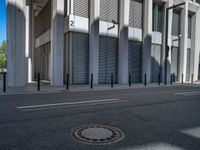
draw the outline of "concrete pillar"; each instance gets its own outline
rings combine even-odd
[[[26,1],[24,0],[8,0],[6,1],[7,13],[7,57],[8,63],[7,61],[8,75],[8,86],[11,87],[22,87],[26,85],[27,81],[27,69],[25,51],[25,39],[26,33],[25,35],[26,23],[26,17],[25,13]]]
[[[118,80],[119,84],[127,84],[128,82],[128,35],[129,17],[129,6],[130,0],[120,0],[120,9],[119,26],[119,45],[118,62]]]
[[[51,85],[56,86],[63,86],[63,82],[64,56],[64,0],[52,0],[52,15],[51,34]]]
[[[186,79],[186,71],[187,57],[188,41],[188,0],[187,2],[186,0],[185,5],[181,12],[181,36],[182,34],[180,44],[179,48],[180,46],[180,52],[179,59],[180,57],[179,66],[179,82],[183,81],[182,80],[182,73],[183,75],[183,80],[185,83]]]
[[[32,61],[31,54],[32,56],[31,51],[32,53],[31,46],[32,46],[31,39],[32,32],[31,30],[32,22],[31,24],[32,15],[31,17],[32,11],[32,1],[31,1],[28,3],[27,4],[25,9],[26,13],[26,39],[25,37],[26,45],[25,55],[27,63],[26,69],[27,67],[27,80],[29,84],[32,80]]]
[[[191,46],[191,59],[190,68],[190,72],[191,76],[193,73],[194,77],[194,81],[198,80],[198,73],[199,61],[200,45],[199,41],[200,37],[200,27],[199,29],[200,21],[200,7],[199,9],[195,14],[192,19],[192,36],[191,43],[192,41]]]
[[[32,72],[31,70],[32,76],[32,80],[36,79],[35,78],[35,63],[34,61],[35,55],[34,51],[35,53],[35,13],[33,7],[33,1],[31,1],[30,12],[30,19],[31,23],[30,24],[30,48],[31,54],[30,52],[31,60],[31,66]]]
[[[166,9],[169,7],[173,6],[173,0],[167,0],[169,1],[165,4],[163,14],[163,25],[162,34],[163,32],[162,37],[163,35],[162,39],[163,43],[162,41],[162,54],[161,58],[162,56],[161,67],[161,74],[162,82],[164,82],[165,78],[165,60],[166,54],[165,56],[166,49],[165,45],[166,33],[166,27],[168,27],[168,41],[169,51],[169,55],[167,59],[167,82],[171,81],[170,80],[171,68],[171,56],[172,40],[172,31],[173,15],[173,9],[169,10],[168,17],[168,26],[166,23]]]
[[[89,83],[91,80],[91,74],[93,74],[93,82],[94,84],[98,84],[99,68],[99,26],[100,8],[100,0],[90,0],[90,17],[89,40],[89,80],[90,78]]]
[[[147,74],[147,82],[150,82],[151,65],[151,51],[152,35],[152,7],[153,1],[151,0],[145,0],[144,3],[144,23],[143,28],[144,26],[143,33],[143,42],[142,59],[142,80],[144,83],[144,74]]]

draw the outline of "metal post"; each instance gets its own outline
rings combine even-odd
[[[194,81],[193,77],[194,79],[194,75],[192,73],[191,80],[191,84],[193,84],[193,79]]]
[[[183,83],[183,73],[182,75],[182,85]]]
[[[37,90],[40,91],[40,73],[38,73],[38,83]]]
[[[144,78],[144,86],[148,85],[147,84],[147,80],[146,82],[147,75],[145,73]]]
[[[5,94],[6,90],[6,72],[4,72],[3,75],[3,91]]]
[[[158,84],[160,87],[161,79],[161,75],[159,73],[158,78]]]
[[[113,73],[111,73],[111,88],[113,88]]]
[[[167,61],[169,49],[168,44],[168,25],[169,13],[169,9],[167,9],[166,12],[166,31],[165,35],[166,33],[165,38],[165,73],[164,80],[164,84],[167,85]]]
[[[129,74],[129,87],[131,87],[132,81],[131,74]]]
[[[69,74],[67,74],[67,78],[66,85],[66,90],[70,89],[69,88]]]
[[[93,88],[93,74],[91,74],[91,85],[90,86],[92,90]]]

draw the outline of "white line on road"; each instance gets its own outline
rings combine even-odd
[[[121,101],[118,99],[104,99],[102,100],[95,100],[87,101],[73,102],[60,103],[48,104],[35,105],[27,106],[20,106],[16,108],[18,109],[28,109],[37,108],[52,107],[58,106],[71,105],[86,104],[97,103],[106,102]]]
[[[178,93],[174,93],[174,95],[180,95],[187,96],[191,96],[200,95],[200,91],[194,91],[190,92],[186,92]]]
[[[94,103],[77,104],[78,105],[65,105],[61,106],[49,107],[36,108],[26,109],[21,109],[21,112],[26,112],[37,111],[46,110],[55,109],[70,108],[77,107],[92,106],[103,105],[108,104],[112,104],[121,103],[128,102],[124,100],[122,101],[112,101],[108,102],[110,101],[106,102]]]

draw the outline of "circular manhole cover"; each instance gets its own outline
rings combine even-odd
[[[77,128],[72,129],[72,131],[71,133],[73,138],[80,142],[87,144],[102,145],[106,144],[110,144],[121,141],[124,137],[124,136],[123,132],[119,129],[114,127],[102,125],[92,124],[90,125],[84,125]]]

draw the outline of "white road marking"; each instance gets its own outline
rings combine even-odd
[[[65,105],[61,106],[49,107],[36,108],[26,109],[21,109],[21,112],[26,112],[37,111],[46,110],[55,109],[70,108],[77,107],[92,106],[101,105],[110,104],[123,103],[128,101],[123,100],[125,101],[112,101],[108,102],[94,103],[81,104],[75,105]]]
[[[106,102],[121,101],[118,99],[104,99],[102,100],[95,100],[87,101],[73,102],[60,103],[48,104],[35,105],[27,106],[20,106],[16,108],[18,109],[27,109],[38,108],[53,107],[58,106],[71,105],[86,104],[97,103]]]
[[[200,95],[200,91],[192,91],[190,92],[186,92],[178,93],[174,93],[174,95],[188,96],[191,96]]]

